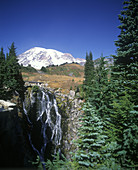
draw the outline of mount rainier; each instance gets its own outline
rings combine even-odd
[[[60,65],[64,63],[69,63],[76,62],[80,64],[80,65],[84,65],[85,61],[85,59],[75,58],[70,54],[68,53],[63,53],[56,50],[51,49],[47,49],[38,47],[33,47],[35,48],[32,48],[23,53],[18,56],[19,64],[23,64],[23,66],[28,66],[29,64],[36,69],[40,70],[42,66],[47,67],[45,66],[54,65]]]

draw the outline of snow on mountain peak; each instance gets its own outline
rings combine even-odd
[[[54,65],[60,65],[67,62],[68,63],[76,62],[82,64],[86,63],[84,59],[75,59],[71,54],[67,53],[63,53],[56,50],[51,49],[47,49],[39,47],[34,47],[30,49],[23,53],[18,56],[19,62],[19,64],[23,64],[23,66],[28,66],[29,64],[33,67],[37,69],[41,69],[42,66],[47,67],[45,66]]]

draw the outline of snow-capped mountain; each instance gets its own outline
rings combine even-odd
[[[82,65],[84,65],[85,61],[84,59],[78,59],[80,58],[75,59],[71,54],[67,53],[63,53],[56,50],[51,49],[47,49],[38,47],[33,47],[35,48],[32,48],[23,53],[18,56],[19,64],[23,64],[23,66],[28,66],[29,64],[36,69],[41,69],[42,66],[47,67],[45,66],[54,65],[60,65],[67,62],[68,63],[76,62]]]

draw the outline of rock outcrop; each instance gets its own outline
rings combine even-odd
[[[19,120],[17,108],[15,104],[13,103],[2,100],[0,100],[0,109],[1,107],[0,116],[0,168],[3,167],[23,167],[24,163],[24,158],[23,160],[24,155],[23,148],[22,131],[20,122]]]
[[[59,112],[61,113],[62,117],[62,129],[63,133],[62,140],[62,146],[61,150],[63,154],[64,154],[67,159],[71,159],[70,151],[71,152],[75,152],[77,148],[77,147],[74,143],[74,141],[79,137],[77,137],[79,125],[79,119],[82,113],[83,113],[82,108],[83,101],[80,98],[78,94],[75,94],[75,91],[71,90],[69,94],[67,95],[61,93],[57,91],[56,93],[57,103],[58,101]]]
[[[25,137],[24,132],[24,128],[25,126],[23,121],[22,116],[19,115],[19,107],[17,106],[18,104],[13,103],[9,101],[0,100],[0,169],[3,168],[30,168],[28,167],[32,168],[33,166],[31,162],[35,160],[37,158],[36,157],[32,155],[34,154],[31,150]]]

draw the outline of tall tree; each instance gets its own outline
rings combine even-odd
[[[14,43],[12,43],[11,47],[9,49],[9,53],[6,59],[6,67],[5,82],[4,81],[6,88],[7,88],[9,93],[10,93],[11,96],[12,94],[12,93],[16,91],[23,97],[24,82],[22,78],[22,76],[20,70],[20,65],[19,65],[16,53],[16,49],[14,45]]]
[[[3,51],[3,48],[1,48],[0,55],[0,94],[1,98],[3,98],[5,93],[4,90],[4,81],[5,67],[5,55]]]
[[[84,72],[85,76],[85,79],[84,84],[87,85],[91,85],[94,78],[94,65],[92,52],[90,52],[88,56],[88,53],[86,53],[86,60]]]
[[[121,23],[122,24],[118,27],[121,31],[120,36],[119,34],[118,39],[115,44],[118,48],[117,51],[118,57],[117,55],[115,63],[118,64],[127,65],[125,64],[136,63],[138,60],[138,36],[137,38],[138,32],[138,27],[137,22],[138,24],[138,17],[137,19],[138,13],[138,0],[132,0],[128,1],[124,1],[124,5],[127,5],[123,7],[124,9],[125,10],[121,11],[121,15],[119,15],[119,19]]]
[[[118,48],[117,49],[117,56],[114,56],[115,61],[115,65],[119,66],[115,68],[115,71],[122,71],[124,72],[123,77],[125,78],[126,76],[124,71],[126,71],[131,74],[132,74],[134,75],[129,77],[130,79],[135,77],[132,76],[137,76],[133,74],[133,71],[132,66],[133,67],[137,67],[138,57],[138,23],[138,17],[137,19],[138,13],[138,0],[131,0],[129,1],[124,1],[124,10],[121,11],[121,15],[119,15],[119,19],[121,23],[122,24],[118,27],[121,31],[117,41],[116,40],[115,44]],[[132,67],[127,67],[131,64]],[[134,70],[135,71],[137,70]]]
[[[95,112],[95,111],[92,105],[88,102],[85,103],[83,107],[84,113],[81,118],[81,125],[79,129],[79,135],[78,133],[79,139],[77,142],[79,149],[78,153],[77,151],[76,154],[76,159],[78,162],[81,167],[82,165],[82,169],[86,169],[83,167],[98,169],[98,165],[102,164],[105,158],[106,153],[102,150],[106,149],[104,148],[106,139],[108,137],[103,133],[104,123],[98,116]]]
[[[116,86],[113,93],[112,98],[113,101],[111,105],[113,106],[110,115],[110,119],[112,123],[117,127],[115,131],[115,136],[117,137],[116,142],[117,140],[118,147],[116,151],[116,155],[122,167],[135,167],[137,163],[136,162],[137,157],[136,150],[137,146],[138,148],[138,143],[136,139],[138,134],[138,127],[136,122],[137,118],[138,111],[137,106],[138,100],[137,95],[138,97],[138,85],[137,87],[138,79],[138,36],[137,38],[138,32],[138,17],[137,19],[138,13],[138,0],[124,1],[124,9],[119,16],[119,21],[120,19],[121,24],[119,28],[121,32],[115,44],[118,48],[117,49],[117,56],[114,56],[115,61],[115,65],[114,65],[112,74],[113,82]]]

